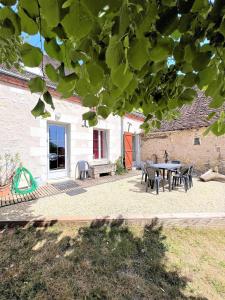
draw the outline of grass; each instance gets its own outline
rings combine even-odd
[[[102,299],[216,299],[225,299],[225,236],[224,229],[205,229],[171,228],[163,229],[155,223],[145,227],[128,227],[118,221],[108,224],[105,220],[93,223],[88,227],[65,226],[57,224],[51,227],[40,229],[30,227],[11,230],[7,229],[2,232],[0,236],[0,299]]]

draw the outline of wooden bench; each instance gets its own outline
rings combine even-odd
[[[115,164],[103,164],[99,165],[94,165],[90,166],[91,172],[91,177],[94,178],[99,178],[101,174],[108,174],[112,176],[115,175],[116,167],[115,169]]]

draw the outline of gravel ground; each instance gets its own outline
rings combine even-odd
[[[70,196],[65,193],[36,200],[0,208],[0,220],[30,220],[36,218],[64,218],[76,217],[78,218],[108,216],[116,217],[120,216],[127,217],[147,217],[151,215],[163,214],[188,213],[225,213],[225,183],[217,182],[211,182],[205,183],[194,179],[194,187],[185,194],[183,187],[170,192],[166,189],[164,193],[161,189],[159,195],[155,195],[155,192],[145,192],[145,184],[140,184],[140,175],[128,178],[124,178],[119,181],[105,183],[100,185],[85,188],[86,192],[74,196]]]

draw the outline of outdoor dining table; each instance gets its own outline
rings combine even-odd
[[[163,172],[163,191],[164,189],[165,172],[166,169],[168,172],[169,189],[170,192],[172,188],[171,177],[171,173],[174,171],[178,170],[182,165],[182,164],[165,163],[157,163],[155,164],[150,164],[149,167],[155,168],[157,170],[162,170]]]

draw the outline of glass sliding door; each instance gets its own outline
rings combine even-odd
[[[49,124],[48,127],[49,145],[48,149],[49,153],[48,155],[49,159],[49,172],[50,178],[63,177],[67,176],[67,171],[66,173],[67,165],[67,157],[66,128],[65,126],[56,124]]]

